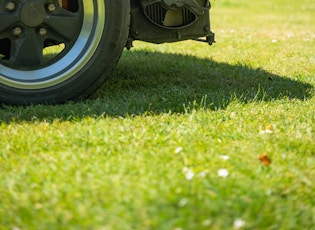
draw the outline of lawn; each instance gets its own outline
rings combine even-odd
[[[156,45],[140,42],[135,42],[135,48],[124,53],[112,76],[98,92],[88,100],[52,106],[0,107],[0,229],[18,230],[31,229],[94,229],[98,230],[153,229],[169,230],[210,229],[315,229],[315,14],[315,2],[311,0],[290,1],[278,0],[271,1],[217,0],[212,2],[212,29],[216,34],[217,43],[211,46],[193,41]]]

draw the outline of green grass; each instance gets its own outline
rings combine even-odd
[[[191,41],[159,45],[136,42],[134,50],[125,52],[113,75],[90,100],[56,106],[0,107],[0,229],[184,229],[315,229],[315,50],[315,4],[313,0],[290,1],[278,0],[272,1],[218,0],[213,2],[212,15],[213,30],[217,36],[217,43],[211,47]],[[270,167],[264,166],[257,158],[265,151],[272,160]],[[225,178],[218,175],[219,169],[225,169],[230,173]]]

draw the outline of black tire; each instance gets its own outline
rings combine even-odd
[[[0,1],[0,103],[20,105],[35,104],[53,104],[90,96],[102,85],[117,62],[124,48],[129,31],[130,14],[130,5],[129,0],[62,0],[67,4],[63,5],[57,0],[50,1],[44,0],[29,0],[24,2],[12,1]],[[54,50],[55,54],[45,54],[48,48]],[[29,18],[29,13],[33,14]]]

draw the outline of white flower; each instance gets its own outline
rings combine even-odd
[[[290,33],[288,34],[287,35],[288,38],[292,38],[294,35],[295,34]]]
[[[192,180],[195,174],[194,173],[192,170],[186,167],[184,167],[182,171],[185,175],[186,180]]]
[[[263,134],[271,134],[274,132],[272,130],[266,129],[267,130],[262,130],[258,133]]]
[[[229,173],[227,169],[221,169],[219,170],[218,171],[218,176],[226,178],[229,174]]]
[[[270,196],[272,194],[272,190],[271,189],[267,189],[265,192],[267,196]]]
[[[194,176],[194,172],[190,171],[185,174],[185,178],[188,180],[192,180]]]
[[[15,226],[14,227],[13,225],[12,230],[20,230],[20,228]]]
[[[177,147],[174,152],[176,154],[180,153],[183,149],[181,146],[179,147]]]
[[[230,118],[234,118],[236,116],[236,112],[231,112],[230,117]]]
[[[187,205],[188,201],[188,199],[185,199],[185,198],[181,200],[180,201],[178,204],[179,207],[183,207]]]
[[[234,228],[235,229],[239,229],[243,227],[244,227],[245,223],[245,221],[241,219],[236,219],[233,224]]]
[[[207,173],[203,171],[202,171],[198,173],[198,177],[204,178],[204,176],[205,178]]]
[[[203,221],[202,224],[204,226],[209,226],[211,224],[211,220],[209,219],[207,219]]]
[[[225,155],[221,155],[220,158],[224,160],[229,160],[229,156]]]

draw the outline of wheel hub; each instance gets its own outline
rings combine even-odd
[[[32,0],[28,1],[26,1],[23,5],[20,12],[20,18],[22,22],[26,25],[30,27],[35,27],[40,25],[44,21],[46,13],[46,11],[43,5],[40,1]]]

